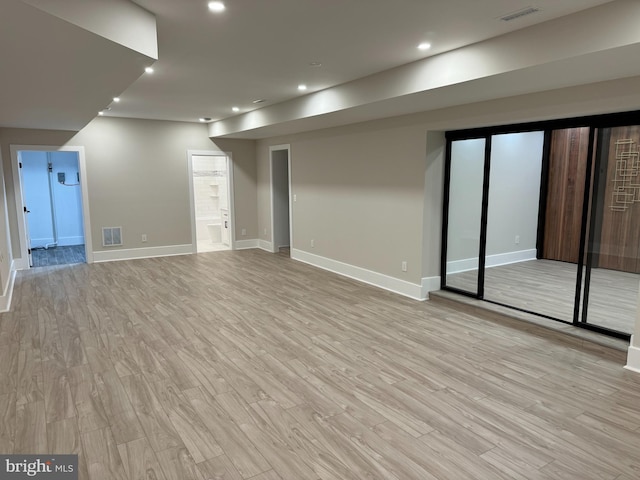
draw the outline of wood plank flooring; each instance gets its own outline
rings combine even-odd
[[[571,263],[548,260],[532,260],[512,264],[488,268],[485,272],[485,299],[520,308],[571,322],[573,318],[573,314],[577,266]],[[588,322],[597,325],[629,334],[633,333],[635,322],[640,278],[638,274],[598,268],[593,268],[592,272],[588,314]],[[468,271],[447,276],[448,285],[475,292],[477,287],[477,271]]]
[[[637,479],[640,466],[640,377],[623,369],[624,352],[567,341],[532,326],[525,330],[485,320],[443,305],[413,301],[267,252],[249,250],[100,264],[44,267],[18,273],[12,312],[0,315],[0,450],[5,453],[78,453],[81,479],[233,480],[484,479]]]

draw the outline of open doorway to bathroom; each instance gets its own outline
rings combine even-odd
[[[17,173],[16,204],[18,211],[22,258],[21,268],[54,266],[87,262],[87,229],[85,213],[81,153],[78,149],[47,149],[43,147],[25,148],[11,147]]]
[[[232,173],[230,156],[223,152],[197,152],[189,151],[189,157],[192,199],[192,236],[196,253],[231,250],[233,245],[231,178]]]

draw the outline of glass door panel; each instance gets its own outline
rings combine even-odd
[[[451,152],[447,236],[446,267],[446,285],[463,291],[477,295],[478,287],[479,258],[483,189],[485,154],[486,140],[483,138],[451,141]]]
[[[640,282],[640,126],[625,126],[599,130],[592,203],[590,229],[587,247],[587,270],[585,282],[582,322],[627,334],[633,333]]]
[[[570,128],[550,131],[548,135],[548,156],[544,158],[545,132],[522,132],[492,136],[492,145],[487,222],[487,236],[484,284],[484,299],[571,323],[574,317],[576,282],[580,245],[584,191],[588,160],[589,128]]]

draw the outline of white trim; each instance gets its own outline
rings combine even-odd
[[[190,196],[191,237],[192,243],[192,250],[190,253],[197,253],[197,243],[195,203],[193,184],[193,156],[222,156],[226,157],[227,163],[227,184],[228,202],[230,238],[230,250],[236,250],[235,220],[234,181],[234,164],[231,152],[226,152],[219,150],[191,150],[187,150],[189,192]]]
[[[19,270],[27,270],[31,268],[28,262],[28,258],[14,258],[12,262],[12,269]]]
[[[86,263],[93,263],[94,259],[93,257],[89,201],[86,168],[85,150],[83,146],[63,146],[19,145],[10,145],[13,174],[13,180],[18,229],[18,233],[21,256],[20,269],[26,269],[30,268],[28,264],[28,247],[26,237],[26,229],[23,209],[24,205],[21,178],[19,166],[18,152],[23,151],[61,151],[76,152],[78,156],[78,171],[80,178],[80,185],[82,197],[82,206],[85,252]]]
[[[628,370],[632,371],[636,373],[640,373],[640,347],[634,346],[634,337],[632,335],[630,345],[628,349],[627,363],[624,368]]]
[[[267,241],[268,240],[259,239],[257,248],[267,251],[271,253],[275,253],[273,249],[273,242]]]
[[[16,271],[14,268],[14,263],[12,262],[11,268],[9,273],[9,277],[2,296],[0,296],[0,312],[2,313],[11,311],[10,310],[12,300],[12,296],[15,283]]]
[[[235,250],[239,250],[252,249],[258,248],[259,244],[259,240],[257,239],[250,239],[246,240],[239,240],[235,242]]]
[[[485,263],[486,268],[487,268],[533,260],[536,260],[537,250],[535,249],[528,249],[530,250],[525,250],[492,255],[486,256]],[[460,260],[447,262],[447,274],[458,273],[478,269],[478,258],[468,258]]]
[[[432,277],[426,277],[422,278],[421,283],[421,288],[420,299],[429,299],[429,293],[433,291],[437,291],[441,289],[441,276],[434,276]]]
[[[167,256],[185,255],[193,253],[191,244],[177,245],[128,249],[113,249],[102,251],[94,251],[94,262],[97,263],[148,258],[162,257]]]
[[[282,145],[269,146],[269,159],[270,197],[271,221],[271,235],[272,253],[277,253],[280,246],[275,245],[275,224],[274,213],[275,207],[274,203],[273,174],[273,153],[276,151],[287,151],[288,188],[289,206],[289,247],[293,248],[293,240],[292,227],[293,223],[292,218],[291,171],[291,149],[290,144],[282,144]]]
[[[422,286],[376,272],[310,253],[301,250],[291,249],[291,258],[334,273],[366,283],[416,300],[425,300],[421,295]]]

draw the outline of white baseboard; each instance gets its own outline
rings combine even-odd
[[[422,278],[421,284],[421,288],[420,299],[429,299],[429,292],[436,291],[441,289],[441,276],[435,276],[433,277],[426,277]]]
[[[417,300],[423,300],[426,298],[422,294],[422,285],[415,284],[376,272],[310,253],[301,250],[291,249],[291,258],[317,267],[344,276],[402,295]]]
[[[258,243],[258,248],[273,253],[273,243],[265,240],[260,239]]]
[[[234,249],[237,250],[251,249],[258,248],[258,239],[251,239],[247,240],[237,240],[235,243]]]
[[[176,245],[156,247],[152,247],[129,249],[117,249],[97,251],[93,251],[93,262],[96,263],[115,261],[138,259],[168,256],[184,255],[193,253],[193,245],[189,244],[183,245]]]
[[[486,256],[485,263],[486,268],[522,262],[536,259],[537,252],[536,249],[528,249],[530,250],[525,250],[492,255]],[[478,258],[469,258],[460,260],[447,262],[447,274],[458,273],[478,269]]]
[[[25,270],[30,268],[28,258],[14,258],[12,262],[12,270]]]
[[[15,266],[13,260],[10,269],[8,281],[5,286],[3,294],[0,298],[0,312],[6,312],[10,311],[11,304],[13,291],[15,283],[16,271]]]
[[[630,346],[628,347],[628,351],[627,364],[624,368],[636,373],[640,373],[640,347],[633,346],[634,339],[632,335]]]

